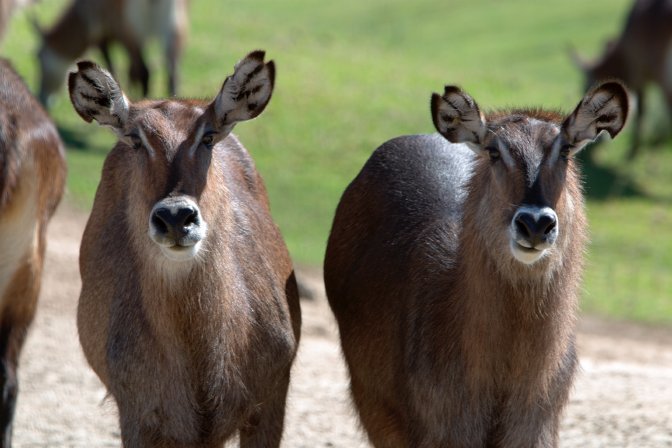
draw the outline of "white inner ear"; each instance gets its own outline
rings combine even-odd
[[[77,107],[81,110],[92,110],[97,112],[94,118],[99,124],[111,127],[115,130],[124,126],[128,118],[129,110],[129,101],[112,76],[103,69],[86,69],[80,74],[76,78],[73,94]],[[101,105],[101,100],[109,98],[111,105],[108,107]],[[92,81],[87,80],[84,76],[90,79]]]
[[[445,133],[454,126],[459,123],[459,111],[446,102],[446,100],[442,97],[439,106],[438,114],[439,112],[438,129],[440,133]]]
[[[252,58],[244,58],[236,63],[233,74],[226,78],[221,91],[216,100],[215,109],[218,116],[223,116],[236,108],[237,104],[236,99],[241,90],[244,88],[244,84],[250,74],[263,62]]]
[[[113,116],[119,117],[119,125],[113,124],[107,125],[113,128],[116,133],[123,133],[123,129],[128,121],[129,111],[130,109],[128,100],[123,92],[121,92],[121,96],[114,100],[113,99],[112,105],[109,110],[110,110],[110,115]]]
[[[599,132],[594,138],[581,140],[574,143],[572,145],[569,149],[569,156],[571,157],[573,156],[580,151],[590,143],[594,141],[601,132]],[[559,155],[560,145],[558,145],[558,157]]]
[[[625,117],[618,101],[608,92],[598,91],[588,99],[584,99],[581,105],[568,124],[567,131],[570,141],[574,146],[576,152],[588,143],[596,139],[601,132],[597,129],[607,127],[619,129],[623,126]],[[606,121],[598,121],[600,117],[607,117]]]
[[[269,70],[262,60],[251,58],[246,58],[236,64],[234,73],[226,79],[221,91],[215,100],[215,114],[226,125],[232,125],[239,121],[249,120],[252,116],[252,112],[248,109],[250,105],[262,105],[267,103],[272,92],[272,84],[269,74]],[[258,73],[252,74],[261,65],[262,69]]]
[[[226,79],[222,88],[215,101],[215,110],[216,116],[222,118],[236,107],[235,98],[237,96],[238,86],[233,76],[226,77]]]
[[[440,133],[444,134],[452,134],[456,142],[462,142],[467,143],[471,150],[480,151],[480,143],[482,143],[485,133],[485,120],[475,104],[471,104],[461,94],[451,94],[446,97],[442,97],[439,103],[437,126]]]

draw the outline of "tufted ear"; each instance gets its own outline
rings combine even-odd
[[[78,72],[69,73],[68,84],[70,98],[75,110],[85,121],[90,122],[95,119],[99,124],[117,129],[123,128],[128,118],[130,105],[128,100],[119,86],[109,72],[90,61],[82,61],[77,63]]]
[[[486,132],[486,126],[484,117],[475,101],[466,93],[456,86],[446,86],[443,95],[433,93],[431,100],[431,111],[434,124],[438,132],[452,143],[468,143],[472,148],[475,146],[480,147]]]
[[[226,78],[220,91],[213,103],[216,120],[216,126],[223,135],[230,132],[237,122],[253,119],[263,111],[271,98],[274,87],[275,71],[274,61],[264,62],[265,51],[254,51],[237,63],[234,68],[234,73]]]
[[[616,136],[624,126],[628,113],[628,95],[625,87],[618,81],[608,81],[596,86],[588,92],[570,115],[564,121],[562,127],[562,133],[568,144],[572,146],[572,152],[576,152],[592,141],[603,131],[608,132],[612,138]]]

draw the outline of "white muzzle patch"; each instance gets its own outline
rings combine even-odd
[[[169,197],[155,204],[150,214],[148,229],[150,238],[159,246],[163,254],[169,259],[175,261],[187,261],[196,257],[202,248],[202,244],[207,234],[207,224],[203,219],[198,206],[193,200],[187,197]]]
[[[539,207],[524,205],[519,208],[514,215],[510,225],[510,247],[513,257],[522,263],[530,265],[544,257],[555,243],[559,234],[559,228],[557,216],[554,210],[549,207]]]

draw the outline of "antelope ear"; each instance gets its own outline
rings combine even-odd
[[[486,132],[486,125],[484,117],[475,101],[457,86],[446,86],[443,96],[433,92],[431,100],[431,111],[434,124],[439,133],[452,143],[467,143],[471,148],[480,147]]]
[[[574,153],[596,138],[603,131],[607,131],[613,139],[620,132],[624,125],[628,114],[628,94],[622,83],[615,81],[607,81],[591,89],[584,97],[573,112],[563,121],[562,132],[567,142],[574,148]]]
[[[265,51],[254,51],[237,63],[234,68],[234,73],[226,78],[220,91],[213,103],[216,120],[216,126],[221,133],[227,133],[231,131],[237,122],[253,119],[263,111],[271,98],[274,87],[275,73],[274,61],[264,62]]]
[[[87,123],[95,119],[100,125],[109,126],[115,129],[120,129],[124,127],[127,121],[129,113],[129,102],[121,89],[110,73],[92,62],[88,61],[77,62],[78,71],[69,73],[68,84],[70,98],[75,110]]]

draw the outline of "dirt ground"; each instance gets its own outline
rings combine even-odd
[[[111,400],[105,400],[105,390],[84,360],[76,335],[75,314],[80,285],[77,263],[79,244],[86,217],[65,204],[57,214],[51,226],[43,289],[37,317],[22,355],[20,370],[20,392],[14,432],[15,447],[103,447],[120,445],[115,406]],[[580,323],[579,340],[581,367],[564,419],[561,434],[561,447],[672,447],[672,331],[619,323],[612,323],[584,317]],[[341,447],[353,448],[369,446],[358,427],[349,403],[346,372],[340,354],[335,326],[324,297],[319,271],[314,269],[297,269],[303,281],[318,293],[314,299],[302,301],[304,326],[298,358],[294,366],[283,447]]]

